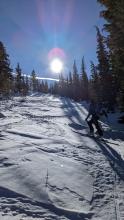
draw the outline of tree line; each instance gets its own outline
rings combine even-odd
[[[29,94],[29,92],[40,92],[47,93],[49,92],[48,85],[47,81],[44,82],[42,79],[42,81],[37,79],[37,76],[34,69],[31,73],[30,75],[24,75],[21,68],[19,63],[18,62],[14,72],[14,74],[10,64],[9,55],[7,54],[6,49],[3,43],[1,41],[0,44],[0,95],[6,97],[15,95],[25,96]]]
[[[91,61],[91,72],[90,79],[88,79],[84,65],[84,61],[82,62],[82,66],[81,70],[82,70],[81,76],[77,74],[77,69],[75,63],[74,64],[72,74],[69,73],[68,77],[63,83],[63,77],[60,78],[60,82],[58,86],[58,90],[60,94],[66,93],[70,98],[70,96],[76,100],[80,100],[81,99],[85,100],[90,99],[94,99],[99,102],[105,102],[111,105],[110,106],[114,105],[118,105],[120,110],[124,111],[124,0],[97,0],[97,2],[104,6],[102,10],[99,15],[105,19],[105,23],[102,29],[108,33],[104,37],[98,27],[96,27],[97,39],[97,50],[96,50],[98,62],[99,63],[95,64]],[[54,86],[57,88],[57,85]]]
[[[105,31],[107,31],[107,36],[104,36],[98,27],[96,27],[96,34],[97,48],[96,52],[98,61],[96,65],[92,60],[90,63],[90,77],[88,77],[86,70],[85,64],[84,57],[82,58],[81,65],[81,70],[79,73],[76,65],[76,61],[74,61],[72,69],[66,77],[61,73],[59,77],[59,81],[54,83],[55,84],[48,85],[47,81],[38,80],[35,71],[33,70],[29,77],[23,74],[21,69],[19,63],[15,69],[15,74],[12,74],[12,69],[10,65],[9,55],[6,53],[6,49],[2,42],[0,42],[0,93],[5,95],[12,94],[27,95],[29,91],[38,92],[42,92],[56,94],[74,99],[75,101],[88,100],[93,99],[99,102],[105,102],[111,105],[118,105],[121,110],[124,110],[124,0],[97,0],[100,4],[104,6],[104,9],[100,12],[100,16],[104,18],[106,22],[103,27]]]

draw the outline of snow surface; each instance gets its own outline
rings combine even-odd
[[[124,125],[118,125],[116,119],[118,115],[114,114],[109,116],[109,123],[104,120],[101,123],[104,129],[104,141],[89,136],[88,129],[85,119],[87,114],[86,103],[77,103],[69,99],[46,95],[37,95],[35,94],[24,99],[17,97],[12,100],[2,101],[0,107],[1,111],[0,116],[0,204],[0,220],[30,220],[34,219],[39,220],[70,220],[78,220],[82,219],[86,220],[90,219],[95,220],[124,220]]]

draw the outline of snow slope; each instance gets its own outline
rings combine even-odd
[[[104,135],[105,138],[103,142],[89,136],[87,125],[85,121],[87,113],[85,105],[73,102],[69,99],[62,98],[46,95],[28,96],[25,101],[18,97],[8,101],[1,102],[0,127],[0,216],[0,220],[27,220],[31,219],[60,220],[78,220],[82,219],[103,220],[124,220],[124,131],[122,124],[120,131],[115,123],[112,125],[113,120],[112,115],[109,126],[104,120],[102,124],[105,130]]]

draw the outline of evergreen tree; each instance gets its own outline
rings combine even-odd
[[[31,87],[33,92],[36,92],[37,90],[37,83],[36,74],[34,70],[31,72]]]
[[[59,93],[61,96],[65,96],[66,94],[66,82],[62,73],[59,75],[59,85],[58,83],[59,87]]]
[[[81,80],[80,84],[81,86],[81,99],[84,100],[88,100],[89,96],[88,91],[88,85],[89,87],[88,83],[88,79],[87,74],[85,69],[84,58],[83,56],[81,67]]]
[[[110,57],[112,69],[113,78],[114,92],[116,91],[116,96],[118,97],[119,103],[124,109],[124,1],[122,0],[112,0],[114,1],[108,0],[96,0],[101,3],[104,7],[103,11],[101,12],[101,16],[105,18],[107,22],[104,26],[106,31],[108,32],[107,41],[110,52]]]
[[[73,99],[77,101],[78,99],[79,101],[79,96],[80,90],[79,92],[80,86],[79,81],[79,77],[77,69],[76,63],[74,60],[73,69],[73,73],[72,77],[73,87],[72,85],[73,91]]]
[[[66,97],[69,97],[69,80],[67,75],[65,86],[65,93]]]
[[[24,97],[25,96],[28,94],[29,88],[29,81],[28,76],[24,76],[23,74],[22,79],[22,86],[21,93]]]
[[[9,55],[6,52],[6,50],[2,42],[0,42],[0,93],[7,95],[11,92],[12,86],[12,69],[10,67]]]
[[[105,47],[104,38],[101,34],[99,29],[100,28],[96,27],[97,33],[97,53],[98,63],[98,67],[99,73],[101,77],[105,77],[103,76],[109,72],[109,67],[108,54]]]
[[[73,96],[73,90],[72,92],[73,88],[73,83],[72,78],[72,74],[73,73],[69,72],[68,83],[68,95],[71,99]]]
[[[22,88],[21,93],[24,97],[26,95],[25,90],[25,77],[23,73],[22,78]]]
[[[48,83],[49,82],[45,81],[44,88],[44,92],[47,93],[48,93]]]
[[[22,71],[20,67],[19,63],[17,63],[16,71],[16,75],[15,86],[15,91],[19,94],[23,93],[22,92]]]
[[[40,80],[36,78],[36,91],[39,92],[40,90]]]
[[[97,68],[93,62],[91,60],[90,64],[91,62],[90,68],[91,66],[91,76],[92,80],[96,87],[98,81],[98,77]]]
[[[25,78],[25,84],[26,96],[28,93],[30,88],[29,81],[29,77],[27,75]]]
[[[53,87],[52,83],[50,83],[49,88],[49,93],[52,94],[53,94]]]
[[[42,89],[41,90],[44,94],[45,89],[43,88],[45,88],[44,81],[42,79],[41,87]]]
[[[99,82],[99,77],[97,72],[97,68],[93,62],[91,60],[91,66],[90,64],[91,69],[91,73],[90,84],[90,98],[95,100],[98,101],[100,100],[99,95],[99,90],[100,92],[99,85],[100,87]]]
[[[55,82],[52,89],[52,94],[59,94],[59,83],[57,82]]]
[[[105,101],[110,102],[110,101],[112,97],[112,89],[111,85],[112,77],[109,64],[109,60],[108,53],[105,46],[104,37],[102,36],[98,27],[96,27],[97,33],[97,52],[98,64],[97,68],[99,76],[99,92],[101,101]]]

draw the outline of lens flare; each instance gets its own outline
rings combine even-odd
[[[50,64],[50,68],[53,73],[60,73],[61,72],[63,68],[63,64],[61,60],[57,58],[56,58],[52,60]]]
[[[66,57],[64,50],[61,48],[59,48],[55,47],[57,48],[53,48],[49,51],[48,56],[49,61],[50,60],[56,58],[54,57],[59,57],[61,59],[65,59]]]

